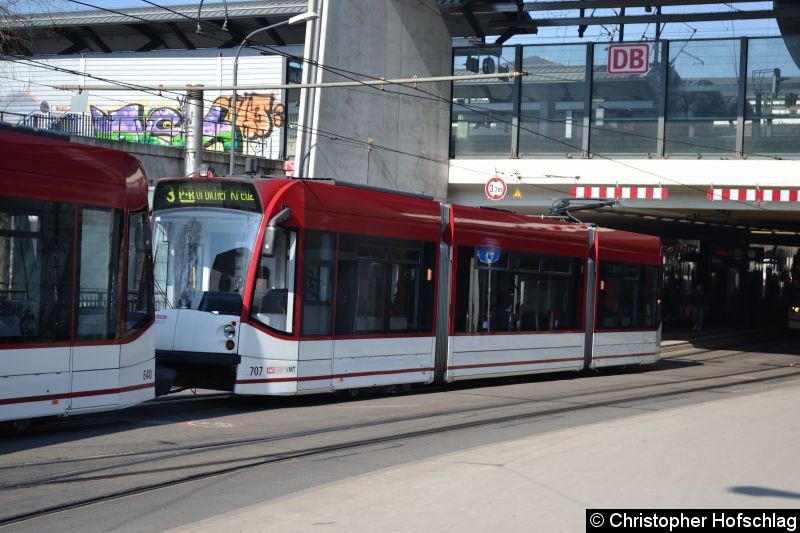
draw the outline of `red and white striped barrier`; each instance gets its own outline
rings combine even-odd
[[[577,186],[572,188],[571,193],[573,197],[578,198],[630,199],[651,200],[663,200],[667,198],[669,189],[660,187],[633,187],[611,186],[581,187]]]
[[[754,202],[796,202],[800,201],[800,189],[746,189],[724,188],[709,188],[707,191],[707,199],[710,201],[731,201]]]

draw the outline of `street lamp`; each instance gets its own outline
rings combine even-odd
[[[238,47],[235,56],[233,67],[233,89],[230,108],[231,112],[231,141],[230,150],[229,173],[231,176],[234,172],[235,152],[236,118],[236,110],[238,67],[238,60],[242,49],[250,38],[259,33],[284,26],[292,25],[320,18],[318,14],[312,11],[309,11],[304,13],[294,16],[284,21],[254,30],[245,37]]]

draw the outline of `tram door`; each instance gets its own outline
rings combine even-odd
[[[86,207],[79,209],[79,233],[77,268],[77,299],[73,324],[75,342],[71,354],[72,388],[72,409],[79,409],[118,404],[120,353],[120,302],[122,242],[122,213],[118,210]],[[100,390],[104,394],[96,394]]]
[[[299,343],[298,364],[306,369],[306,373],[322,376],[331,376],[333,372],[334,341],[333,336],[333,312],[336,247],[337,237],[335,233],[307,230],[304,234],[303,255],[303,269],[301,293],[302,309],[301,338],[315,337],[315,340],[303,340]],[[332,383],[326,379],[315,381],[299,381],[297,391],[307,391],[326,386],[333,389]]]
[[[75,346],[72,350],[72,392],[71,409],[79,409],[106,406],[117,405],[119,401],[119,368],[112,368],[114,364],[118,364],[120,353],[120,345],[116,344],[97,346]],[[102,394],[96,393],[103,390]]]

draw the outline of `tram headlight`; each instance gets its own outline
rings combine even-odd
[[[792,313],[800,313],[800,306],[792,306],[791,309]]]
[[[223,332],[224,334],[227,339],[231,339],[235,338],[236,334],[236,328],[232,325],[229,324],[224,327]]]

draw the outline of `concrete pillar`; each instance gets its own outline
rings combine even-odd
[[[300,93],[300,100],[297,138],[295,156],[295,168],[294,175],[298,177],[308,177],[309,173],[311,150],[313,139],[312,130],[309,126],[314,123],[315,107],[318,89],[312,88],[303,88]],[[316,83],[321,79],[322,69],[319,65],[319,54],[322,25],[320,21],[324,15],[323,11],[326,7],[326,3],[322,0],[309,0],[309,6],[308,11],[312,11],[318,14],[320,18],[307,23],[305,40],[302,79],[302,84],[311,84]]]
[[[306,92],[307,98],[301,96],[300,123],[296,159],[298,175],[314,178],[331,178],[427,194],[440,198],[447,196],[450,118],[450,82],[420,84],[418,88],[391,86],[387,87],[325,88]],[[310,0],[310,8],[320,14],[307,33],[306,53],[319,64],[330,65],[347,72],[346,77],[306,63],[303,81],[332,82],[356,79],[386,79],[451,75],[452,47],[450,36],[435,0]]]
[[[203,102],[204,92],[201,86],[189,86],[187,89],[187,110],[185,114],[186,142],[184,160],[184,175],[189,175],[197,171],[203,162],[203,154],[202,150],[203,136]]]

